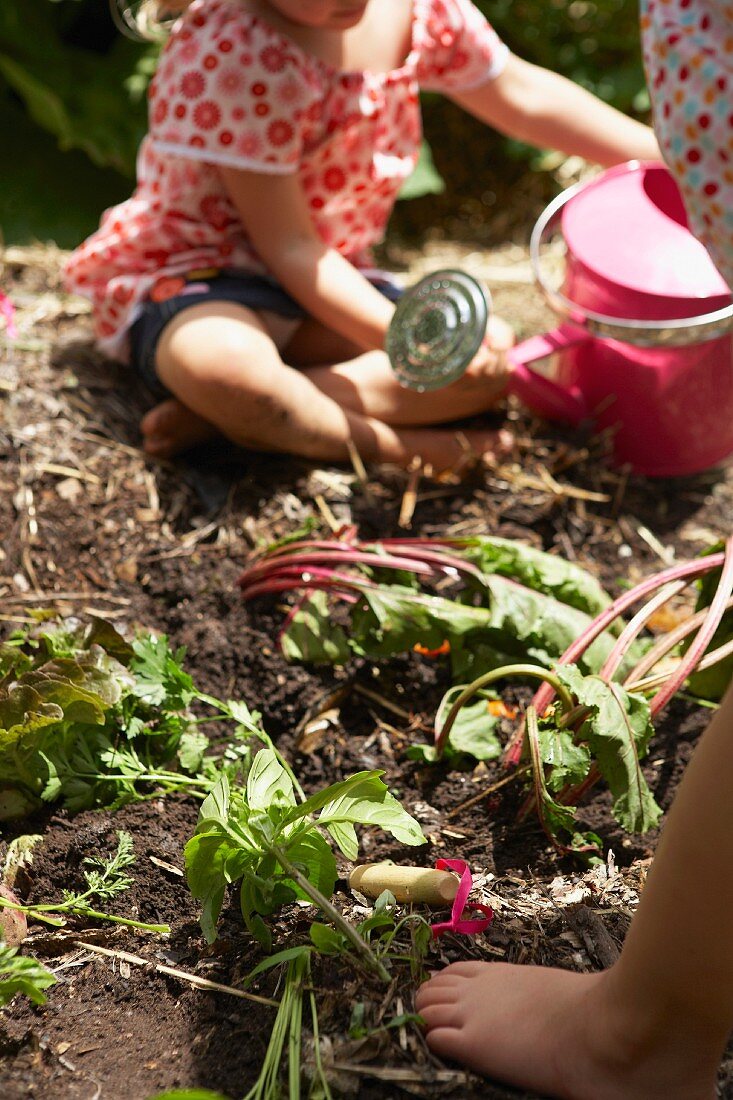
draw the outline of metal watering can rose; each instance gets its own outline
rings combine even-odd
[[[508,389],[541,415],[575,424],[589,419],[598,430],[612,429],[615,460],[649,476],[689,475],[719,463],[733,452],[733,312],[730,293],[702,245],[689,232],[682,199],[671,175],[662,165],[631,162],[603,172],[593,180],[570,188],[550,204],[535,225],[530,246],[534,274],[545,296],[562,321],[555,330],[517,344],[508,354],[511,371]],[[477,282],[461,272],[440,271],[423,279],[400,299],[387,340],[387,350],[399,381],[418,390],[435,389],[460,377],[482,343],[491,302]],[[543,270],[542,249],[549,233],[559,227],[566,243],[566,270],[561,290],[552,288]],[[527,365],[550,357],[547,376]]]

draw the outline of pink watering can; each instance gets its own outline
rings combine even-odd
[[[730,292],[701,244],[689,232],[682,199],[672,177],[663,165],[629,162],[567,190],[550,204],[534,227],[530,248],[535,278],[562,323],[550,333],[529,339],[510,350],[510,390],[540,415],[574,424],[591,420],[597,430],[611,429],[615,460],[649,476],[688,475],[717,464],[733,452],[733,306]],[[479,284],[461,272],[435,272],[410,289],[399,303],[386,345],[399,380],[415,389],[431,389],[457,379],[480,347],[490,306]],[[561,290],[552,289],[543,270],[542,249],[549,233],[559,226],[566,244],[566,272]],[[550,367],[541,373],[527,365],[542,360]]]

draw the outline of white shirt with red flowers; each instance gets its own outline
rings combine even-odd
[[[219,165],[273,174],[297,173],[320,237],[362,270],[371,267],[370,247],[381,240],[400,188],[416,164],[422,137],[418,89],[452,92],[466,91],[496,77],[503,68],[509,51],[470,0],[414,0],[411,48],[402,66],[390,72],[341,72],[302,50],[297,44],[242,7],[238,0],[195,0],[173,29],[150,87],[150,129],[139,149],[136,190],[130,199],[104,213],[99,230],[73,253],[66,266],[66,287],[93,300],[97,341],[104,352],[124,361],[128,356],[127,332],[157,281],[212,267],[267,274],[251,244],[220,178]]]

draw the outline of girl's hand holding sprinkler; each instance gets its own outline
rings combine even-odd
[[[94,300],[98,343],[110,355],[129,360],[163,399],[141,423],[147,451],[162,457],[217,432],[246,447],[342,461],[356,448],[362,458],[407,464],[415,455],[443,470],[464,456],[454,432],[436,425],[491,408],[506,389],[502,355],[513,342],[509,327],[497,320],[465,375],[439,393],[414,393],[398,385],[383,349],[398,290],[373,268],[369,249],[382,239],[396,196],[417,161],[421,138],[418,91],[440,90],[484,122],[522,140],[586,157],[603,165],[659,156],[653,135],[567,80],[512,56],[470,0],[198,0],[190,4],[165,1],[158,11],[178,14],[151,87],[149,132],[140,149],[138,186],[133,198],[105,214],[99,231],[75,252],[67,267],[68,286]],[[472,431],[467,438],[475,454],[491,456],[512,442],[505,432]],[[145,4],[143,15],[155,14],[156,4]]]

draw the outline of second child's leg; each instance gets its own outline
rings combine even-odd
[[[405,464],[416,454],[439,469],[449,468],[463,457],[461,446],[450,430],[395,429],[377,418],[342,407],[303,373],[285,365],[259,316],[247,308],[226,301],[192,306],[176,316],[167,326],[158,344],[156,366],[161,381],[183,405],[182,415],[189,418],[183,436],[192,426],[209,424],[235,443],[254,449],[286,452],[327,460],[346,460],[352,443],[364,459]],[[498,432],[468,433],[468,442],[477,455],[490,454],[508,443]],[[175,452],[176,446],[192,440],[173,436],[166,444],[152,413],[147,420],[149,438],[159,442],[147,449],[160,455]],[[202,419],[191,422],[191,413]]]
[[[620,958],[610,971],[591,975],[533,967],[461,962],[448,967],[420,988],[416,1006],[426,1022],[428,1045],[438,1054],[464,1063],[482,1073],[549,1096],[582,1100],[714,1100],[716,1072],[733,1022],[733,938],[730,934],[733,891],[733,691],[732,687],[696,750],[684,776],[661,837],[655,860]]]

